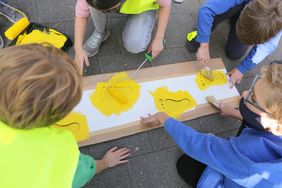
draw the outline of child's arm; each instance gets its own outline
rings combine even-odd
[[[220,114],[224,116],[229,116],[242,121],[243,119],[243,118],[239,110],[235,109],[228,105],[226,105],[222,103],[220,103],[219,108],[221,111],[221,113]]]
[[[248,165],[245,164],[246,160],[241,157],[238,151],[234,148],[233,141],[223,139],[212,134],[207,134],[198,132],[192,128],[172,118],[169,118],[166,114],[162,113],[158,113],[152,116],[149,116],[149,120],[157,122],[162,123],[166,131],[173,139],[183,152],[195,159],[207,165],[215,170],[236,181],[240,185],[245,182],[245,178],[249,176]],[[141,123],[148,119],[146,118],[141,120]]]
[[[209,49],[209,42],[213,23],[214,19],[215,16],[218,15],[222,14],[226,12],[231,8],[241,4],[245,2],[247,0],[230,0],[226,1],[218,0],[207,0],[200,8],[198,12],[198,24],[197,29],[198,33],[197,36],[196,41],[200,43],[200,46],[196,54],[197,58],[200,62],[205,64],[210,58]]]
[[[169,18],[171,9],[171,5],[170,4],[166,6],[160,6],[158,18],[158,21],[156,33],[149,49],[152,53],[153,58],[156,58],[160,52],[164,49],[164,42],[163,42]]]
[[[94,174],[97,174],[108,168],[110,168],[120,164],[127,163],[128,161],[129,160],[125,160],[130,154],[128,148],[123,148],[117,149],[117,147],[114,147],[107,151],[107,152],[102,159],[98,160],[96,160],[96,173]]]
[[[231,80],[233,83],[233,84],[237,83],[241,81],[243,77],[243,74],[248,71],[255,67],[258,63],[262,62],[264,58],[271,54],[272,52],[276,50],[279,44],[280,39],[282,36],[282,29],[281,31],[268,41],[262,44],[258,44],[253,47],[245,59],[239,64],[237,68],[233,69],[231,72]]]
[[[75,60],[76,62],[82,70],[83,67],[84,61],[86,65],[89,66],[89,61],[87,56],[83,49],[83,45],[84,37],[86,31],[87,23],[87,17],[75,17],[75,43],[74,47],[75,51]]]

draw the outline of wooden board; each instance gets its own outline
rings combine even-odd
[[[138,73],[133,79],[138,82],[143,82],[159,80],[196,74],[202,67],[198,62],[194,61],[185,62],[174,64],[165,65],[140,69]],[[126,136],[146,131],[160,127],[160,126],[149,127],[147,126],[142,126],[139,121],[135,121],[124,125],[106,129],[100,130],[94,132],[90,132],[90,136],[88,140],[79,143],[79,146],[84,146],[98,143],[120,138]],[[181,115],[180,120],[185,121],[193,119],[215,113],[219,112],[210,105],[206,103],[206,104],[197,105],[197,106],[194,110],[188,111]],[[104,74],[86,77],[84,79],[84,90],[95,89],[96,83],[107,81],[115,74],[113,72],[108,74]],[[238,107],[240,96],[235,96],[221,101],[227,104],[234,107]],[[212,69],[225,69],[224,65],[221,59],[212,59],[210,64]],[[134,70],[126,72],[130,75]]]

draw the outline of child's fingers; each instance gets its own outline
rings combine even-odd
[[[117,163],[119,164],[123,164],[128,162],[128,160],[121,160]]]
[[[112,148],[107,152],[115,152],[113,151],[117,150],[117,146],[116,146]]]
[[[114,151],[119,154],[119,155],[123,153],[128,153],[130,150],[127,148],[121,148],[121,149]]]
[[[127,153],[119,157],[119,160],[122,160],[126,158],[131,154],[129,153]]]

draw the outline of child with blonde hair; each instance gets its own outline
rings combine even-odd
[[[11,188],[19,187],[38,188],[59,188],[82,187],[96,174],[107,168],[115,166],[127,162],[126,158],[129,154],[129,150],[125,148],[118,149],[115,147],[109,150],[101,160],[95,160],[90,156],[80,153],[75,139],[71,132],[65,130],[49,127],[64,117],[74,108],[80,100],[82,95],[82,82],[77,65],[63,52],[53,47],[46,47],[36,44],[28,45],[16,46],[7,48],[0,51],[0,158],[0,177],[1,175],[0,187]]]
[[[282,61],[277,61],[262,69],[262,75],[255,77],[252,86],[247,92],[243,93],[243,97],[240,102],[239,111],[221,103],[220,108],[223,115],[230,116],[242,120],[242,125],[237,137],[232,137],[227,140],[211,134],[200,133],[193,129],[161,112],[140,121],[144,124],[163,124],[165,129],[184,152],[185,154],[179,158],[176,165],[179,174],[190,186],[201,188],[226,187],[230,188],[249,187],[263,188],[270,187],[282,187]]]

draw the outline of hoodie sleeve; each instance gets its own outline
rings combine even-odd
[[[248,71],[254,67],[259,63],[266,57],[272,53],[278,47],[280,39],[282,35],[282,29],[281,31],[268,41],[262,44],[255,45],[251,50],[245,59],[238,65],[237,69],[242,73],[244,73]]]
[[[186,154],[199,161],[205,164],[219,172],[223,174],[227,177],[238,180],[236,182],[242,185],[246,183],[246,177],[248,177],[248,168],[243,159],[237,150],[230,141],[222,138],[217,137],[211,134],[200,133],[191,128],[184,124],[170,117],[164,124],[164,128],[177,144]]]
[[[200,8],[198,14],[198,26],[197,31],[198,29],[198,34],[196,40],[196,41],[201,43],[208,42],[209,42],[211,31],[212,25],[214,20],[214,16],[222,14],[226,12],[231,8],[246,2],[246,0],[228,0],[223,2],[222,0],[207,0]]]

